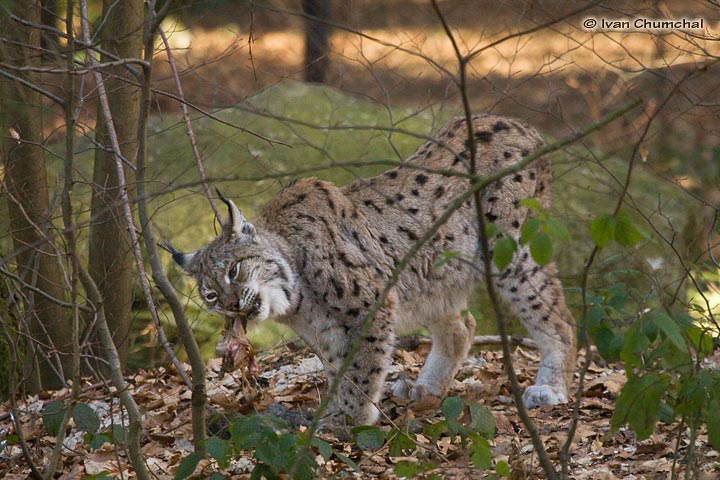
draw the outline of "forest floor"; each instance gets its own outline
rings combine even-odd
[[[638,441],[631,429],[610,429],[616,397],[625,380],[625,372],[617,365],[602,365],[592,362],[588,370],[579,415],[579,421],[570,454],[570,478],[599,480],[626,479],[658,480],[671,478],[673,469],[683,479],[685,461],[689,452],[685,425],[660,423],[649,439]],[[258,354],[259,374],[254,387],[244,387],[240,374],[220,374],[220,361],[212,358],[208,365],[208,387],[209,410],[232,416],[241,413],[270,411],[284,417],[301,433],[325,386],[325,377],[319,360],[306,349],[293,342]],[[376,450],[361,450],[353,439],[345,443],[327,432],[319,435],[337,452],[351,459],[359,471],[336,459],[326,460],[318,453],[318,478],[396,478],[395,465],[399,462],[418,463],[424,471],[416,478],[496,478],[474,467],[456,436],[444,434],[434,441],[426,434],[427,426],[443,419],[438,408],[415,413],[396,399],[384,398],[380,406],[385,416],[380,422],[381,428],[390,429],[390,422],[400,425],[412,425],[417,449],[399,457],[390,455],[387,444]],[[461,397],[466,407],[473,404],[483,405],[492,412],[496,433],[490,442],[493,462],[508,462],[511,479],[539,479],[544,477],[528,436],[513,403],[500,352],[485,350],[470,354],[448,394]],[[143,415],[142,453],[154,478],[173,478],[181,460],[191,454],[191,392],[173,369],[160,368],[149,371],[139,371],[130,379],[131,389]],[[70,423],[56,479],[102,478],[103,473],[112,478],[134,478],[123,447],[117,448],[109,443],[94,445],[92,438],[75,423]],[[18,417],[31,458],[42,468],[49,459],[56,440],[43,425],[43,412],[49,402],[67,400],[68,390],[28,398],[18,402]],[[536,408],[531,413],[550,457],[556,464],[572,418],[572,405]],[[9,417],[7,403],[0,406],[2,440],[9,443],[0,453],[0,478],[12,480],[29,478],[30,471],[24,459]],[[104,385],[83,385],[80,401],[90,406],[100,418],[98,434],[124,422],[115,398]],[[244,451],[222,470],[214,460],[202,460],[192,478],[207,478],[216,472],[233,479],[249,478],[256,461],[251,451]],[[697,436],[693,452],[696,468],[693,478],[709,480],[720,477],[720,456],[708,446],[706,433],[702,430]],[[428,343],[417,343],[414,350],[396,350],[387,388],[401,375],[415,376],[428,352]],[[530,384],[535,374],[538,356],[535,350],[517,347],[512,358],[524,386]]]

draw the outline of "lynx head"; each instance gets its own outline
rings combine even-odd
[[[234,203],[219,195],[228,207],[228,216],[219,235],[207,246],[193,253],[184,254],[177,252],[169,245],[174,260],[184,271],[196,279],[200,295],[208,308],[227,318],[241,318],[244,324],[247,320],[281,316],[287,312],[291,304],[292,293],[295,285],[295,276],[288,263],[274,242],[272,235],[264,235],[245,219]]]

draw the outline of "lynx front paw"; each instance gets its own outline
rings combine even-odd
[[[392,387],[392,394],[394,397],[413,402],[416,402],[428,396],[434,396],[427,386],[419,384],[404,378],[400,378]]]
[[[400,379],[392,386],[392,394],[394,397],[410,401],[412,410],[417,411],[423,411],[435,409],[440,405],[442,398],[432,393],[426,385],[415,383],[406,379]]]
[[[533,385],[526,389],[523,395],[523,402],[527,408],[534,408],[539,406],[563,404],[568,402],[567,393],[559,388],[546,385]]]

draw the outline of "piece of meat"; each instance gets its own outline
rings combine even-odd
[[[243,318],[238,317],[226,319],[226,328],[216,346],[216,355],[223,357],[221,372],[223,373],[236,370],[240,370],[243,376],[255,377],[258,373],[258,367],[255,361],[255,351],[246,335]]]

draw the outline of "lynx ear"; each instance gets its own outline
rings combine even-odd
[[[227,199],[216,188],[219,198],[228,206],[228,216],[223,226],[223,231],[235,236],[239,238],[243,236],[249,236],[253,239],[256,235],[256,228],[249,222],[245,218],[235,204],[231,200]]]
[[[191,273],[192,263],[196,252],[187,254],[184,254],[177,251],[170,242],[166,240],[165,245],[168,250],[172,255],[173,260],[177,263],[184,272],[184,273],[189,274]]]

